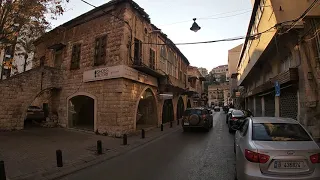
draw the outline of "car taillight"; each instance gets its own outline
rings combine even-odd
[[[233,117],[232,120],[234,120],[234,121],[239,119]]]
[[[245,156],[248,161],[256,163],[260,163],[264,164],[264,163],[268,162],[268,161],[270,157],[270,156],[264,154],[258,153],[245,149]]]
[[[202,118],[205,119],[206,117],[206,115],[202,115]]]
[[[310,160],[313,164],[320,163],[320,153],[316,154],[310,156]]]

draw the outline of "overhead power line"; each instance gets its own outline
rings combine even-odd
[[[220,15],[227,14],[235,12],[239,12],[241,11],[236,11],[224,13],[222,13],[210,16],[197,18],[197,20],[211,20],[220,19],[232,17],[240,15],[245,14],[252,11],[251,9],[249,10],[247,10],[244,12],[239,13],[226,16],[214,17],[215,16]],[[168,26],[178,24],[189,22],[192,22],[192,20],[186,20],[184,21],[174,22],[172,23],[160,25],[160,27],[163,26]],[[245,10],[240,10],[243,11]]]
[[[303,12],[305,13],[300,14],[302,15],[297,18],[298,19],[293,20],[293,23],[292,23],[290,28],[283,33],[280,34],[284,34],[287,33],[291,30],[302,20],[303,20],[303,18],[307,16],[307,15],[319,1],[320,0],[316,0],[306,9],[307,10]]]

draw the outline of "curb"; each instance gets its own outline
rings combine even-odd
[[[146,137],[146,140],[138,142],[138,143],[125,146],[120,146],[117,148],[108,151],[104,154],[99,156],[99,159],[97,155],[96,157],[86,159],[82,159],[83,162],[79,162],[75,163],[65,166],[65,169],[58,169],[56,166],[56,169],[48,171],[41,171],[37,173],[13,178],[10,178],[10,180],[55,180],[71,174],[76,172],[93,166],[104,162],[104,161],[112,159],[116,157],[124,154],[130,151],[138,148],[154,141],[161,138],[169,135],[179,130],[181,130],[181,126],[176,126],[169,132],[161,134],[157,136],[151,137]]]

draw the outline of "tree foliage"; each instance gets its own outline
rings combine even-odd
[[[48,22],[48,18],[55,19],[59,15],[63,14],[64,11],[63,4],[70,0],[0,0],[0,40],[1,44],[6,46],[10,45],[15,44],[18,36],[26,36],[29,38],[33,37],[34,33],[42,33],[50,27],[50,23]]]

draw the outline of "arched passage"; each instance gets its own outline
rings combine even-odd
[[[177,120],[181,118],[183,114],[184,110],[184,103],[182,98],[180,96],[177,104],[177,112],[176,117],[177,115]]]
[[[69,98],[68,103],[68,113],[69,127],[71,127],[85,130],[94,131],[95,119],[95,100],[94,98],[84,94],[79,94]]]
[[[139,129],[150,126],[153,126],[158,124],[157,115],[156,100],[154,95],[150,88],[147,88],[142,94],[140,97],[140,98],[137,109],[136,118],[136,128]]]
[[[164,123],[169,122],[174,120],[173,104],[172,100],[170,99],[168,99],[164,101],[162,115],[162,123]]]
[[[190,99],[188,99],[187,106],[187,108],[191,108],[191,104]]]

